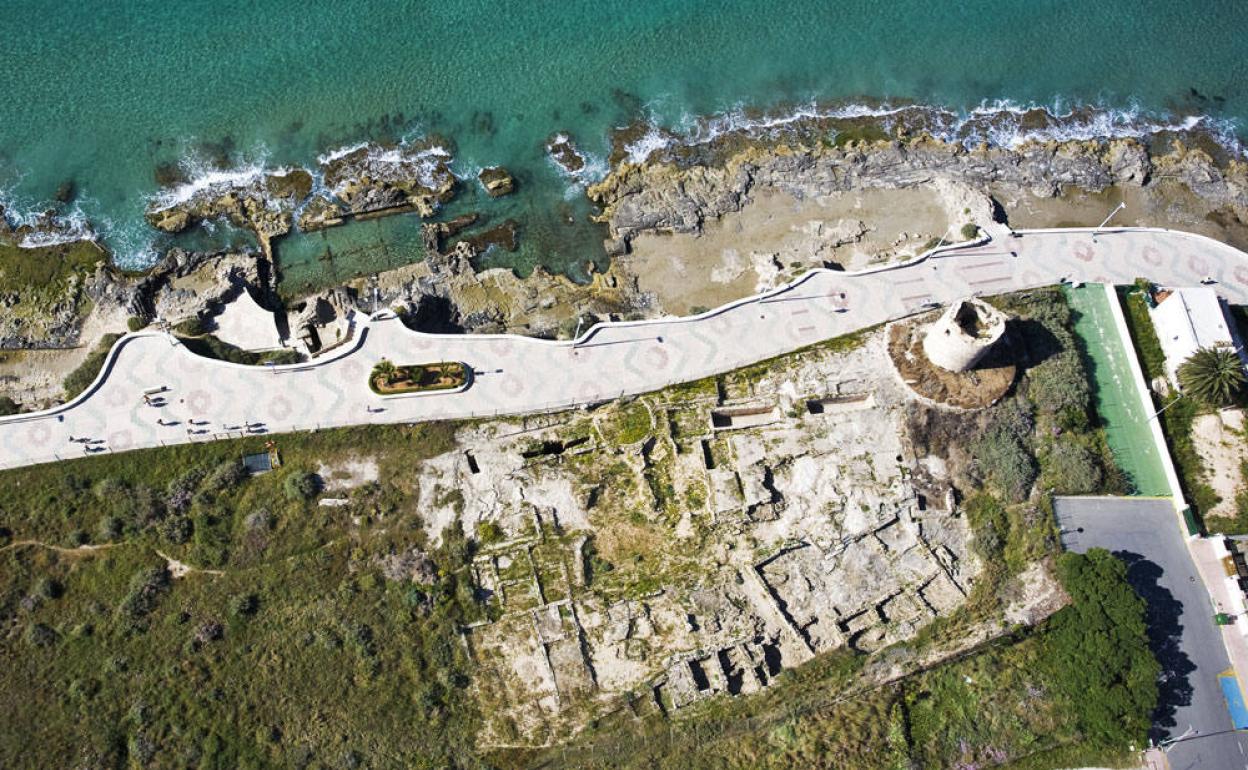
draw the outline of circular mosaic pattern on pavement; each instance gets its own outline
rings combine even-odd
[[[38,446],[42,446],[47,444],[51,437],[51,429],[45,424],[39,422],[31,424],[27,431],[27,439],[30,443]]]
[[[211,408],[213,400],[211,394],[203,390],[194,390],[188,394],[185,400],[186,404],[193,414],[197,416],[206,412]]]

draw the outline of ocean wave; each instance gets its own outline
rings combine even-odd
[[[888,131],[900,124],[911,124],[944,141],[971,147],[982,143],[1013,150],[1031,142],[1105,140],[1119,138],[1144,138],[1166,132],[1207,134],[1235,157],[1245,154],[1233,120],[1198,114],[1178,115],[1148,111],[1133,103],[1122,108],[1098,104],[1067,104],[1061,101],[1048,105],[1000,100],[986,100],[971,109],[959,110],[922,104],[864,103],[843,103],[825,106],[815,102],[794,105],[777,112],[760,112],[739,104],[718,114],[697,116],[682,115],[670,131],[662,128],[664,122],[652,112],[645,122],[650,126],[643,136],[623,146],[625,161],[638,164],[658,152],[681,146],[703,146],[731,134],[760,135],[775,133],[809,121],[876,120]]]
[[[188,158],[179,164],[182,168],[188,181],[178,185],[158,192],[149,197],[149,207],[153,210],[161,210],[185,203],[206,193],[213,193],[249,187],[259,182],[267,174],[290,169],[268,169],[262,159],[229,169],[222,169]]]
[[[414,176],[423,186],[432,187],[438,186],[441,164],[452,164],[454,158],[450,150],[438,144],[424,146],[421,138],[405,138],[396,146],[383,146],[368,142],[347,145],[317,156],[322,171],[332,163],[367,149],[362,158],[350,164],[351,176],[359,176],[362,171],[371,176],[382,178],[389,176]],[[345,182],[345,178],[330,190],[336,195],[342,188]]]
[[[33,228],[15,243],[21,248],[41,248],[82,241],[96,241],[99,237],[89,217],[82,208],[84,198],[80,197],[71,210],[61,211],[51,202],[37,202],[25,199],[9,190],[0,192],[0,215],[9,226],[15,229],[26,227]]]

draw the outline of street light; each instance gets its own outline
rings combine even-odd
[[[1120,202],[1117,207],[1113,209],[1105,219],[1097,227],[1093,229],[1092,236],[1093,242],[1096,242],[1096,235],[1110,220],[1118,211],[1125,209],[1125,202]]]

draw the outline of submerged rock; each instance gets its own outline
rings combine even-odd
[[[500,197],[512,193],[515,188],[515,181],[511,174],[504,168],[500,166],[484,168],[477,176],[487,193],[492,197]]]

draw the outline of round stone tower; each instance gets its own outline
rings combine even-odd
[[[967,298],[951,304],[941,316],[929,326],[924,335],[923,344],[924,351],[930,361],[940,367],[953,372],[964,372],[973,368],[983,357],[995,342],[1004,334],[1007,318],[1002,312],[976,298]]]

